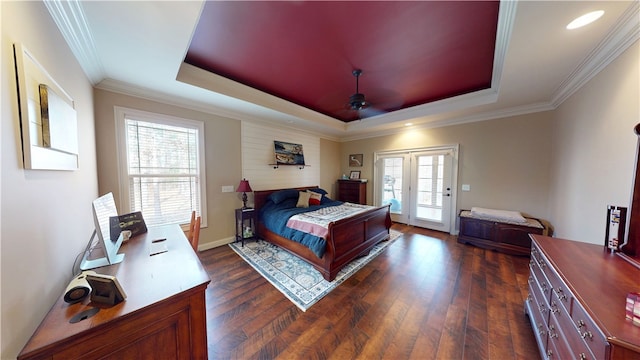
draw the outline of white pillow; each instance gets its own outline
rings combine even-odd
[[[515,222],[520,223],[526,223],[527,221],[521,214],[520,212],[515,211],[501,210],[491,209],[476,207],[472,207],[471,211],[472,215],[482,218],[499,220],[503,220]]]
[[[304,192],[300,191],[298,201],[296,207],[306,208],[309,207],[309,201],[311,194],[307,192]]]
[[[319,205],[321,201],[322,197],[322,194],[317,193],[310,190],[308,190],[306,191],[310,194],[309,205]]]

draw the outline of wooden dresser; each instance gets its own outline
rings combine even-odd
[[[627,293],[640,291],[640,269],[615,254],[609,252],[602,246],[538,235],[531,235],[532,240],[529,285],[529,295],[525,303],[525,311],[530,319],[541,354],[543,359],[596,359],[600,360],[627,359],[640,359],[640,327],[625,319],[625,304]]]
[[[349,202],[359,204],[366,204],[366,187],[367,183],[359,180],[347,180],[339,179],[337,185],[337,200],[345,202]]]
[[[205,291],[210,279],[179,226],[175,225],[164,227],[151,227],[147,233],[133,238],[123,245],[120,251],[126,255],[122,263],[93,270],[98,273],[115,275],[127,294],[126,300],[114,306],[107,306],[91,303],[88,297],[80,303],[67,304],[61,295],[19,355],[17,359],[96,359],[100,358],[129,359],[207,359],[207,341]],[[149,250],[153,239],[166,238],[167,251],[150,257]],[[70,319],[84,311],[96,307],[101,309],[93,316],[76,323],[70,323]]]

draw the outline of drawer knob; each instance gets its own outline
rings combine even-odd
[[[593,336],[591,332],[589,331],[585,331],[587,332],[582,333],[581,337],[586,340],[588,338],[590,340],[592,340]]]
[[[579,354],[579,359],[582,360],[588,359],[587,358],[586,354],[582,353]]]
[[[578,322],[577,320],[577,325],[578,329],[581,329],[584,325],[585,327],[585,324],[583,320],[579,320]]]
[[[556,288],[558,289],[555,289],[556,294],[560,301],[565,301],[567,300],[567,296],[564,294],[562,289],[560,288]]]

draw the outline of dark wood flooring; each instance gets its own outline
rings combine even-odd
[[[528,258],[512,256],[457,243],[456,238],[447,234],[394,223],[393,228],[404,234],[374,260],[305,312],[300,310],[247,264],[227,246],[201,252],[200,257],[212,280],[206,292],[207,308],[208,350],[210,359],[458,359],[521,359],[539,358],[531,326],[522,308],[527,294]]]

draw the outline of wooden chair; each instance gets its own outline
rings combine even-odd
[[[199,234],[200,230],[201,218],[200,216],[196,216],[196,212],[192,211],[191,219],[190,223],[189,230],[187,237],[194,251],[198,252]]]

